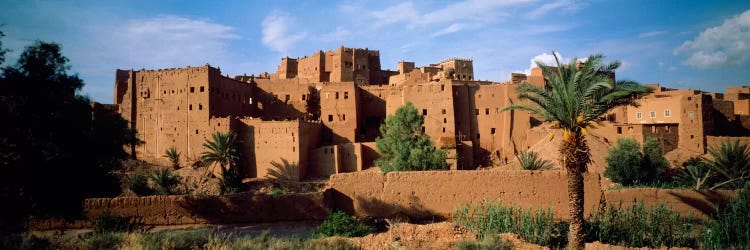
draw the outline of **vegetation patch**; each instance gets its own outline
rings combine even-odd
[[[354,218],[341,211],[334,211],[328,215],[328,216],[324,222],[314,230],[313,234],[319,237],[341,236],[346,237],[361,237],[375,232],[375,228],[364,223],[358,221]]]

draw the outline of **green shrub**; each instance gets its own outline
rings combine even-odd
[[[21,234],[13,234],[0,236],[0,249],[7,249],[30,250],[35,250],[54,249],[49,239],[42,237],[37,236],[29,233],[25,233]]]
[[[95,218],[94,225],[94,234],[100,234],[118,232],[131,232],[142,229],[143,225],[140,219],[133,217],[121,215],[114,214],[107,210]]]
[[[175,188],[179,185],[181,181],[180,177],[173,174],[172,170],[165,168],[160,168],[154,172],[154,173],[151,177],[152,182],[155,186],[156,193],[162,195],[166,195],[175,194],[176,192]]]
[[[666,208],[663,204],[647,209],[642,202],[628,208],[616,208],[612,205],[603,207],[592,215],[587,222],[586,230],[587,234],[587,241],[599,241],[604,243],[632,247],[649,247],[653,248],[666,247],[695,247],[696,242],[694,233],[697,225],[690,219],[680,217],[678,213]]]
[[[93,234],[86,238],[83,242],[83,249],[93,250],[108,249],[118,249],[123,242],[123,233],[115,232],[109,232],[105,233],[97,233]]]
[[[231,168],[227,170],[222,170],[222,177],[219,183],[219,193],[223,195],[224,194],[233,194],[242,191],[242,176],[236,168]]]
[[[144,250],[174,249],[203,249],[208,242],[212,232],[207,229],[197,229],[199,230],[161,232],[144,235],[141,240],[141,244]]]
[[[272,197],[276,197],[280,196],[284,194],[284,190],[278,188],[274,188],[270,194]]]
[[[449,166],[446,160],[446,153],[444,150],[435,148],[433,141],[423,132],[424,119],[423,115],[416,109],[412,103],[408,102],[405,105],[397,109],[395,114],[388,116],[379,129],[381,136],[376,139],[376,146],[381,156],[375,163],[382,172],[402,171],[448,170]]]
[[[458,209],[454,212],[454,222],[458,225],[465,227],[476,234],[481,238],[489,236],[493,236],[500,233],[513,233],[517,234],[527,241],[539,245],[554,247],[564,247],[567,243],[567,223],[554,221],[551,209],[547,210],[538,209],[535,213],[530,210],[526,211],[516,207],[504,207],[500,200],[496,204],[486,201],[475,205],[468,204]]]
[[[149,187],[148,182],[148,178],[144,175],[140,173],[135,173],[128,178],[127,181],[128,188],[136,194],[140,196],[152,195],[155,191]]]
[[[730,200],[730,203],[726,207],[719,209],[719,215],[712,221],[708,222],[704,230],[703,238],[701,242],[701,247],[705,249],[747,249],[750,245],[750,184],[746,184],[738,196]]]
[[[655,183],[661,181],[661,178],[668,166],[668,161],[664,158],[660,142],[654,139],[647,139],[643,146],[643,150],[641,152],[641,146],[638,142],[631,138],[619,138],[616,143],[615,147],[610,150],[606,156],[607,166],[604,173],[605,176],[615,182],[620,183],[625,186],[649,184]]]
[[[552,168],[552,164],[550,161],[539,158],[538,153],[528,150],[530,151],[523,151],[519,152],[516,156],[518,160],[521,165],[522,169],[527,170],[547,170]]]
[[[709,152],[713,159],[714,160],[707,162],[712,171],[716,173],[716,187],[735,189],[743,186],[750,176],[750,148],[745,144],[740,145],[738,140],[731,141],[727,139],[718,148],[712,147],[708,149]]]
[[[299,166],[295,163],[291,163],[287,160],[282,158],[281,163],[273,161],[269,164],[273,167],[268,169],[268,174],[270,178],[281,180],[299,180]]]
[[[324,222],[316,228],[314,229],[313,234],[320,237],[338,236],[349,237],[360,237],[375,232],[375,229],[371,226],[367,225],[356,220],[352,217],[341,211],[335,211],[330,213]]]
[[[481,241],[477,241],[469,240],[465,239],[457,243],[457,248],[460,250],[507,250],[514,249],[512,243],[500,240],[496,235],[492,237],[486,237]]]
[[[697,157],[692,157],[682,164],[684,169],[679,170],[673,178],[673,182],[683,187],[686,187],[698,190],[707,189],[713,189],[716,181],[715,174],[710,168],[704,159]]]
[[[170,147],[172,148],[167,149],[164,154],[163,157],[165,157],[170,160],[171,164],[172,162],[172,167],[176,169],[179,168],[179,164],[180,154],[175,147]]]

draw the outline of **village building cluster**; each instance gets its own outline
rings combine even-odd
[[[219,69],[209,66],[151,70],[116,70],[114,101],[120,114],[137,130],[141,143],[131,148],[131,153],[140,159],[157,163],[167,163],[163,153],[174,146],[181,154],[181,161],[190,164],[198,160],[204,149],[203,144],[216,131],[233,131],[237,134],[243,157],[239,165],[248,177],[266,177],[273,161],[279,163],[286,161],[299,167],[297,179],[326,177],[336,173],[360,171],[371,167],[379,156],[375,144],[380,125],[402,105],[411,102],[424,116],[424,131],[435,143],[437,147],[445,149],[452,169],[462,170],[491,165],[502,165],[514,159],[517,152],[526,149],[545,137],[531,129],[543,123],[523,111],[501,111],[504,107],[519,101],[515,90],[522,82],[544,87],[545,81],[541,68],[533,68],[529,75],[513,73],[507,83],[475,80],[472,59],[453,58],[418,68],[414,62],[398,62],[397,71],[381,69],[379,51],[342,47],[329,51],[320,51],[302,58],[282,58],[276,72],[231,77],[222,75]],[[679,150],[696,155],[706,153],[707,146],[717,144],[720,136],[750,136],[750,86],[730,87],[724,94],[685,89],[669,89],[650,83],[655,92],[639,98],[640,106],[618,108],[602,119],[604,125],[592,132],[611,142],[622,136],[633,137],[642,142],[647,137],[659,138],[666,151]]]

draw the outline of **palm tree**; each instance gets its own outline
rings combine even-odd
[[[590,153],[585,136],[587,130],[603,116],[615,107],[631,105],[636,106],[635,97],[639,94],[649,93],[651,90],[633,81],[614,81],[611,76],[620,65],[619,61],[603,64],[603,55],[599,54],[592,55],[583,63],[579,62],[577,58],[573,58],[569,64],[562,64],[555,53],[556,67],[550,67],[538,61],[536,63],[543,71],[547,86],[543,87],[527,84],[520,85],[517,89],[519,99],[528,101],[532,104],[512,104],[502,110],[522,110],[527,111],[547,122],[552,122],[555,128],[563,129],[563,139],[559,149],[561,156],[560,163],[567,171],[570,221],[569,232],[569,249],[579,249],[583,247],[584,232],[583,227],[583,210],[584,188],[583,175],[587,170],[587,166],[590,162]]]
[[[201,155],[201,161],[206,164],[217,163],[221,166],[222,173],[226,172],[230,168],[239,160],[240,154],[236,144],[236,134],[230,130],[226,132],[213,132],[212,137],[213,141],[206,140],[202,146],[207,149]]]
[[[172,164],[173,168],[175,168],[175,169],[179,168],[179,160],[180,154],[175,147],[170,147],[172,148],[167,149],[164,154],[163,156],[169,159]]]

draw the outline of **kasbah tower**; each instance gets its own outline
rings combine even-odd
[[[400,61],[396,71],[381,69],[379,50],[341,47],[334,50],[317,52],[301,58],[282,58],[275,73],[263,73],[256,75],[224,76],[218,68],[210,66],[149,70],[116,70],[114,100],[118,111],[137,132],[142,143],[129,149],[136,158],[165,165],[168,161],[162,154],[174,146],[181,154],[181,161],[191,164],[197,161],[204,150],[202,145],[215,132],[235,131],[243,157],[239,165],[247,177],[266,177],[272,162],[286,161],[299,166],[297,179],[324,178],[337,173],[361,171],[372,167],[379,156],[375,144],[380,124],[404,104],[411,102],[424,116],[424,131],[438,147],[447,150],[451,170],[467,170],[488,166],[503,166],[514,161],[516,153],[546,142],[545,125],[524,111],[501,111],[504,107],[519,101],[515,90],[522,83],[545,86],[544,76],[539,68],[532,69],[529,75],[512,73],[508,82],[496,82],[475,80],[472,59],[452,58],[417,68],[414,62]],[[602,118],[603,125],[591,133],[606,143],[613,143],[619,137],[631,137],[641,142],[646,138],[658,138],[668,155],[674,152],[682,157],[704,154],[709,146],[718,145],[724,136],[738,137],[742,143],[748,143],[750,134],[750,86],[729,87],[725,93],[710,93],[689,89],[671,89],[649,84],[656,91],[639,99],[640,106],[619,108]]]

